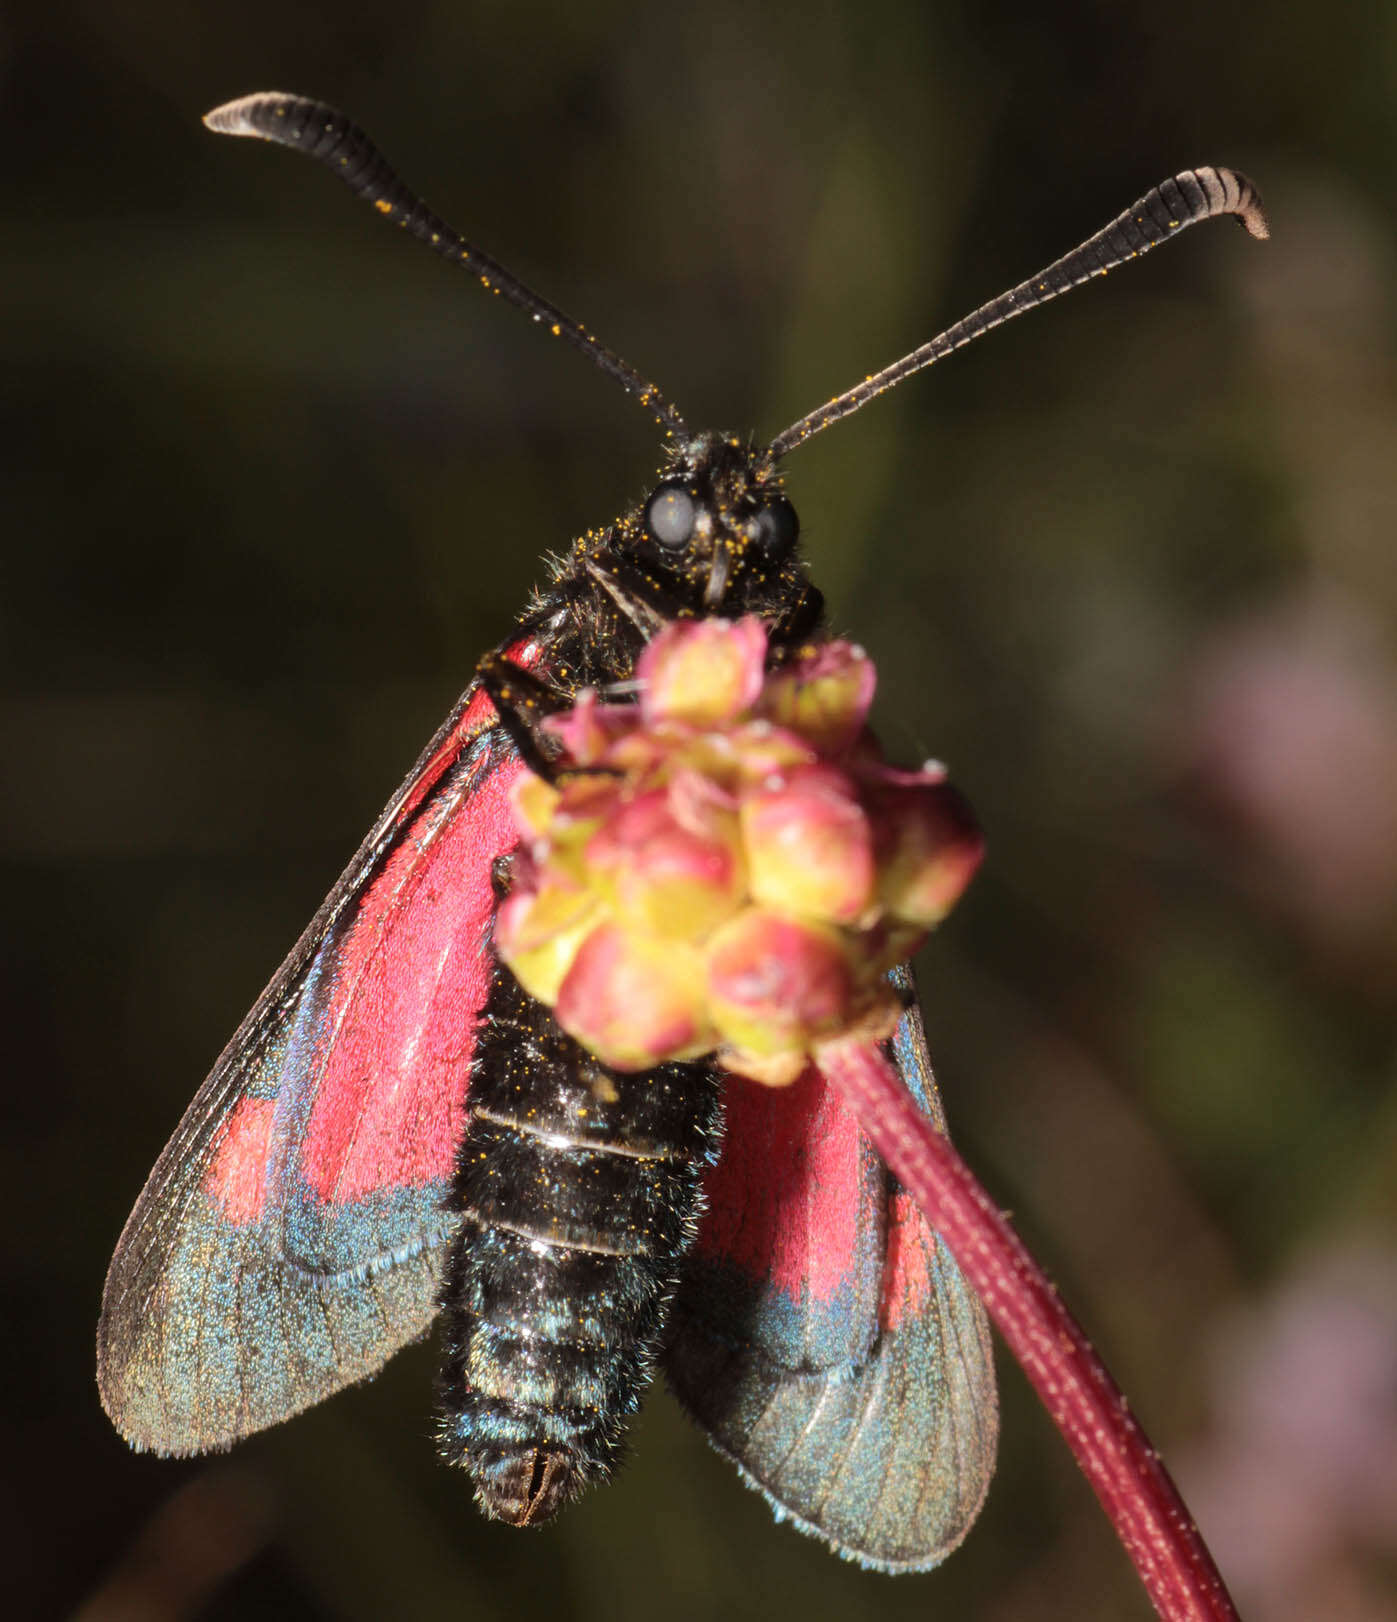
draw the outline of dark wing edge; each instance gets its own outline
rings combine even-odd
[[[227,1447],[242,1436],[283,1420],[344,1386],[372,1376],[398,1348],[424,1335],[435,1315],[437,1283],[452,1224],[434,1199],[390,1213],[363,1213],[369,1254],[359,1265],[326,1272],[287,1256],[276,1221],[233,1228],[208,1216],[204,1182],[243,1105],[273,1099],[325,942],[352,923],[354,908],[412,817],[459,760],[492,732],[503,755],[503,732],[466,712],[481,701],[478,681],[461,696],[217,1060],[157,1161],[119,1238],[106,1281],[97,1333],[97,1380],[103,1406],[119,1432],[136,1448],[176,1456]],[[386,1249],[372,1249],[381,1235],[392,1235]],[[269,1201],[290,1196],[272,1189]]]
[[[766,1495],[778,1519],[827,1542],[834,1552],[866,1568],[891,1573],[928,1570],[960,1544],[981,1510],[993,1472],[998,1432],[998,1409],[991,1338],[984,1310],[947,1250],[879,1160],[872,1156],[886,1212],[882,1294],[868,1357],[819,1369],[787,1366],[772,1355],[772,1337],[762,1333],[763,1303],[749,1301],[716,1317],[706,1307],[723,1279],[698,1255],[676,1301],[664,1363],[676,1397],[749,1484]],[[942,1132],[946,1126],[919,1011],[912,1001],[891,1044],[891,1054],[922,1108]],[[730,1332],[733,1313],[746,1310],[757,1329],[741,1339]],[[899,983],[911,992],[910,972]]]

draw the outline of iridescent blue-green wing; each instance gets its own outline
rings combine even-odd
[[[475,1018],[489,991],[491,960],[486,938],[495,907],[491,864],[515,839],[507,788],[521,766],[478,683],[472,683],[202,1086],[160,1158],[123,1232],[108,1276],[98,1334],[98,1381],[104,1405],[119,1431],[137,1448],[178,1455],[225,1447],[376,1371],[399,1347],[424,1333],[433,1319],[445,1250],[456,1225],[446,1203],[472,1070]]]
[[[707,1182],[709,1206],[672,1310],[665,1360],[671,1386],[685,1407],[783,1518],[864,1566],[891,1572],[931,1568],[962,1540],[981,1508],[993,1469],[997,1436],[997,1402],[989,1330],[982,1307],[950,1255],[816,1070],[788,1090],[732,1082],[723,1155]],[[919,1012],[912,1004],[892,1040],[891,1053],[907,1085],[938,1129],[946,1129]]]

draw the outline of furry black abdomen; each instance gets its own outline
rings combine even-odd
[[[499,966],[480,1030],[468,1100],[469,1125],[459,1153],[454,1199],[462,1218],[442,1289],[445,1348],[440,1387],[439,1447],[445,1458],[469,1470],[484,1510],[521,1526],[546,1520],[588,1482],[607,1475],[619,1455],[625,1421],[639,1405],[681,1258],[695,1236],[703,1174],[716,1156],[721,1130],[720,1086],[710,1065],[671,1063],[643,1073],[612,1072],[561,1032],[548,1009],[525,995],[507,969]]]

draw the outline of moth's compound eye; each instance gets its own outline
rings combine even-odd
[[[649,498],[644,509],[644,522],[649,533],[656,542],[667,549],[677,550],[687,545],[694,532],[698,509],[694,498],[682,482],[672,481],[659,485]]]
[[[799,536],[799,520],[793,505],[785,497],[777,497],[758,510],[754,518],[756,543],[769,556],[779,557],[791,552]]]

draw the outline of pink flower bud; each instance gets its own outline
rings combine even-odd
[[[543,830],[533,837],[532,848],[542,861],[545,872],[556,879],[579,885],[587,882],[586,850],[588,843],[598,829],[605,827],[624,797],[616,779],[607,775],[582,773],[562,779],[551,819]],[[525,799],[522,807],[516,800],[516,814],[542,811],[547,801],[541,796],[537,803]]]
[[[530,841],[541,839],[548,833],[560,796],[556,787],[531,772],[525,771],[511,785],[509,797],[520,837]]]
[[[814,766],[797,771],[779,786],[749,794],[741,804],[741,823],[753,896],[759,903],[794,914],[841,923],[854,923],[867,912],[874,898],[875,878],[872,831],[848,777],[831,766]]]
[[[761,619],[749,614],[735,623],[714,619],[681,621],[665,629],[648,644],[636,664],[636,677],[641,684],[641,712],[648,724],[669,720],[700,727],[720,726],[735,720],[755,703],[762,689],[767,633]]]
[[[542,730],[560,742],[570,764],[583,767],[597,764],[616,736],[629,730],[636,724],[633,706],[602,703],[595,689],[585,688],[578,692],[571,708],[545,718],[541,724]]]
[[[966,889],[983,856],[984,840],[965,799],[947,783],[934,780],[925,787],[886,787],[877,794],[873,814],[879,853],[879,896],[890,913],[899,920],[928,927],[940,922]]]
[[[550,1004],[556,1000],[559,989],[584,939],[597,923],[599,903],[595,892],[551,870],[542,875],[516,875],[515,888],[502,904],[495,923],[495,947],[528,994]]]
[[[808,1053],[803,1049],[785,1051],[766,1055],[730,1048],[719,1050],[719,1061],[723,1069],[733,1074],[768,1087],[785,1087],[794,1084],[805,1072],[811,1062]]]
[[[849,748],[864,726],[876,686],[876,668],[861,648],[843,641],[828,643],[776,671],[766,682],[758,711],[780,726],[796,731],[823,755],[837,755]]]
[[[681,822],[672,791],[651,790],[622,805],[588,842],[585,855],[592,874],[607,889],[617,921],[626,927],[676,939],[700,940],[736,911],[743,897],[746,880],[734,814],[713,808],[706,819],[692,793],[680,797],[679,807],[690,816]]]
[[[734,771],[741,783],[751,788],[761,787],[769,778],[783,777],[803,766],[816,764],[819,758],[818,751],[795,731],[777,726],[766,720],[757,720],[734,728],[723,738]]]
[[[578,951],[557,995],[555,1014],[561,1027],[606,1063],[620,1070],[644,1070],[671,1059],[695,1058],[713,1049],[717,1037],[706,1016],[702,959],[695,950],[680,943],[635,934],[614,924],[602,924],[592,931]]]
[[[722,928],[710,942],[706,962],[710,1013],[727,1045],[762,1056],[807,1048],[809,1044],[838,1030],[848,1018],[855,1000],[853,975],[838,933],[829,927],[801,922],[760,908],[750,908]]]
[[[726,838],[736,834],[737,796],[716,778],[685,763],[677,766],[669,773],[668,792],[670,809],[681,826],[694,833]]]

